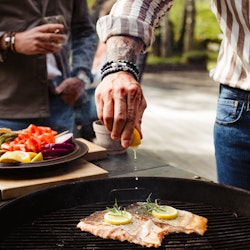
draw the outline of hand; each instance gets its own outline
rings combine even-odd
[[[77,78],[68,78],[62,82],[55,90],[56,94],[59,94],[64,102],[69,105],[74,105],[78,99],[82,96],[83,92],[83,88],[84,88],[83,84],[81,80]]]
[[[27,55],[31,55],[42,54],[53,53],[61,49],[62,47],[62,43],[66,40],[66,36],[62,34],[60,34],[54,33],[59,30],[62,31],[65,27],[61,24],[44,24],[46,25],[41,25],[26,31],[22,32],[16,33],[15,38],[15,49],[17,53],[19,53]]]
[[[95,93],[95,99],[97,108],[97,112],[99,119],[103,121],[108,130],[110,130],[112,139],[117,140],[121,140],[122,146],[125,148],[129,147],[131,142],[134,128],[136,127],[142,136],[141,129],[141,122],[142,116],[147,105],[141,88],[139,84],[130,73],[126,72],[118,72],[106,76],[103,80],[98,86]]]

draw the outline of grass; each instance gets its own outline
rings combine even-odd
[[[185,65],[187,62],[187,55],[183,54],[185,55],[180,56],[176,55],[172,57],[166,58],[154,56],[150,52],[147,58],[147,65],[157,66],[158,65]],[[206,67],[208,71],[214,67],[216,63],[217,56],[217,52],[206,51],[206,56],[207,58]],[[194,53],[194,54],[199,52],[196,51],[192,52]]]

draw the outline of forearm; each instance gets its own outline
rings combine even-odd
[[[122,60],[131,62],[136,63],[137,58],[140,53],[141,52],[143,47],[143,43],[141,39],[139,38],[128,36],[113,36],[108,39],[106,44],[108,49],[107,52],[107,61],[117,61]]]

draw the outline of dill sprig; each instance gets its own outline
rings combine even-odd
[[[146,200],[146,204],[145,202],[144,207],[148,212],[152,212],[153,210],[161,212],[161,211],[163,212],[165,211],[164,206],[163,206],[159,204],[158,203],[159,199],[155,199],[155,200],[153,203],[151,200],[151,195],[153,194],[150,194]]]
[[[107,209],[112,216],[125,216],[126,212],[125,214],[126,211],[124,207],[123,209],[122,207],[118,205],[117,200],[115,200],[115,202],[112,208],[107,207],[106,209]]]

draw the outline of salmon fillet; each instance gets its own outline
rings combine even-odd
[[[129,205],[125,210],[133,214],[136,214],[144,218],[152,220],[156,225],[162,228],[170,233],[184,233],[188,234],[195,233],[199,235],[203,236],[207,229],[207,218],[200,216],[184,210],[181,210],[177,209],[178,213],[178,214],[177,218],[169,220],[162,220],[154,217],[151,213],[147,212],[147,211],[144,206],[145,202],[137,202],[137,203]]]
[[[147,247],[154,247],[156,248],[160,246],[165,234],[167,233],[166,229],[158,226],[152,222],[152,220],[145,218],[135,214],[132,214],[132,218],[131,223],[124,225],[112,225],[104,221],[104,215],[107,211],[98,211],[81,220],[77,225],[78,229],[79,228],[83,231],[88,232],[96,236],[98,236],[104,239],[110,239],[122,241],[126,241],[137,244]]]
[[[125,225],[113,225],[104,221],[104,216],[107,211],[98,211],[80,220],[76,227],[84,231],[100,237],[104,239],[110,239],[122,241],[126,241],[146,247],[157,247],[161,246],[162,241],[165,236],[170,233],[184,233],[189,234],[194,233],[203,236],[207,229],[207,218],[200,216],[184,210],[177,209],[178,213],[177,218],[169,220],[163,220],[156,218],[147,211],[145,207],[146,202],[138,202],[127,206],[126,211],[131,213],[132,219],[130,223]]]

